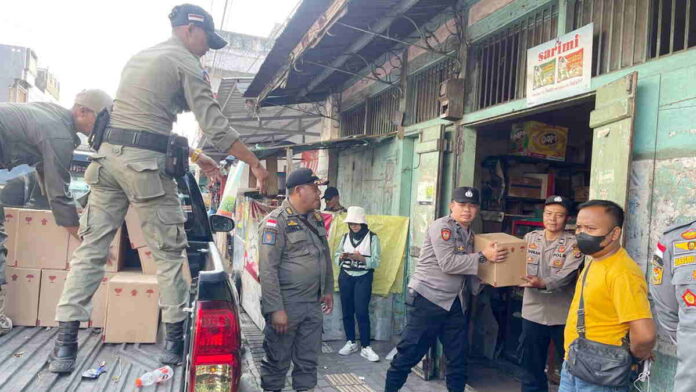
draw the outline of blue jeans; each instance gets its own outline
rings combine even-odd
[[[558,392],[628,392],[630,387],[610,387],[593,384],[584,381],[572,375],[567,369],[566,362],[564,362],[562,367],[560,384],[559,387]]]

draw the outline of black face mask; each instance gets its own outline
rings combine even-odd
[[[581,233],[576,235],[577,244],[578,248],[582,253],[586,255],[590,255],[594,254],[603,250],[607,246],[602,246],[601,244],[611,232],[613,228],[606,235],[602,236],[593,236],[586,233]]]

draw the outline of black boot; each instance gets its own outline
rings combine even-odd
[[[182,362],[183,348],[184,348],[183,333],[184,321],[174,323],[165,323],[166,333],[164,352],[160,359],[160,363],[167,365],[177,365]]]
[[[70,373],[74,370],[78,349],[78,345],[77,338],[80,321],[71,321],[69,322],[59,322],[59,329],[54,348],[50,358],[49,371],[55,373]]]

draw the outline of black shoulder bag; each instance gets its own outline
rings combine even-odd
[[[589,261],[582,280],[577,322],[577,332],[579,337],[570,344],[566,366],[570,374],[586,382],[607,387],[624,387],[630,384],[633,373],[632,368],[634,361],[627,338],[623,339],[621,346],[610,345],[586,339],[586,334],[584,302],[584,287],[592,262]]]

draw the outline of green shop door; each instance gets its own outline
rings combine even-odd
[[[627,197],[631,167],[631,156],[633,141],[635,110],[635,100],[637,88],[637,71],[598,88],[596,92],[595,110],[591,112],[589,125],[593,130],[593,141],[590,183],[590,199],[603,199],[613,201],[626,208]]]
[[[424,241],[427,229],[438,216],[441,193],[443,156],[445,144],[444,133],[444,126],[439,125],[422,129],[414,145],[412,168],[409,239],[409,256],[406,274],[409,280],[420,255],[420,251]],[[424,359],[414,370],[419,375],[428,381],[435,375],[436,351],[433,346]]]

